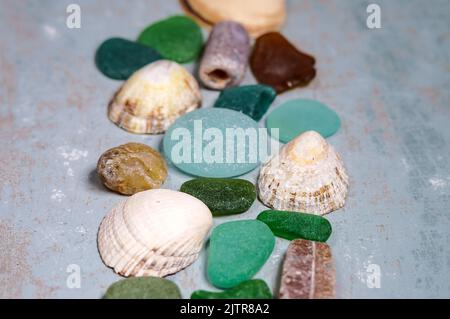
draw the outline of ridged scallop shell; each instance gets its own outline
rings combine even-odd
[[[262,167],[258,180],[258,191],[259,197],[264,204],[274,209],[281,210],[304,212],[319,215],[323,215],[338,209],[344,206],[349,184],[347,175],[340,157],[321,135],[313,130],[302,134],[289,143],[285,145],[281,151]]]
[[[102,260],[117,273],[124,276],[154,276],[161,277],[175,273],[193,263],[198,257],[203,245],[204,240],[212,225],[212,214],[205,204],[191,195],[180,192],[164,189],[156,189],[138,193],[116,205],[106,216],[100,226],[98,236],[98,247]]]
[[[183,67],[175,62],[166,60],[159,60],[148,65],[135,72],[115,95],[109,106],[108,113],[110,120],[127,131],[143,134],[145,133],[154,134],[164,133],[169,126],[180,116],[195,109],[201,105],[201,95],[198,83],[190,73]]]

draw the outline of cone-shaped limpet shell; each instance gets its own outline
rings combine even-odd
[[[135,72],[125,83],[114,97],[109,106],[108,115],[111,121],[126,130],[135,133],[145,134],[143,133],[155,134],[164,133],[169,126],[180,116],[197,108],[201,103],[201,95],[197,81],[194,78],[185,68],[175,62],[164,60],[159,60],[148,65]]]
[[[347,175],[340,157],[321,135],[314,131],[309,131],[302,134],[292,141],[284,146],[281,151],[262,167],[258,180],[258,191],[259,197],[264,204],[274,209],[303,212],[319,215],[323,215],[338,209],[344,206],[349,184]]]
[[[119,203],[109,212],[101,223],[98,235],[98,247],[102,260],[117,273],[123,276],[152,276],[161,277],[178,272],[191,264],[197,259],[205,238],[212,225],[212,214],[205,204],[194,197],[184,193],[165,189],[156,189],[138,193]]]

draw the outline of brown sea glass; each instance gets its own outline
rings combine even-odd
[[[251,69],[258,82],[271,86],[279,93],[284,92],[295,87],[300,87],[305,86],[313,80],[316,74],[315,63],[315,58],[300,51],[287,40],[284,36],[277,32],[272,32],[260,36],[256,41],[250,60]]]
[[[327,244],[323,243],[299,239],[291,242],[287,250],[283,266],[279,295],[279,299],[322,299],[335,298],[335,270],[330,248]]]
[[[132,195],[138,192],[161,187],[167,176],[167,167],[163,158],[159,152],[146,145],[138,143],[129,143],[111,149],[102,154],[97,165],[97,171],[100,178],[104,185],[112,190],[125,195]]]

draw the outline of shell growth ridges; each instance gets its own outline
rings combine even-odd
[[[258,180],[258,191],[259,197],[264,204],[274,209],[296,211],[320,215],[326,214],[344,206],[348,190],[348,177],[341,159],[334,149],[318,132],[309,131],[302,134],[283,147],[281,151],[262,167]]]
[[[116,205],[104,219],[100,227],[98,237],[98,245],[103,261],[116,272],[124,276],[155,276],[162,277],[176,272],[188,266],[196,260],[203,245],[204,240],[212,225],[212,215],[208,208],[199,200],[187,194],[163,189],[158,189],[138,193]]]

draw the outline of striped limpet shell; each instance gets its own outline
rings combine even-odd
[[[309,131],[302,134],[283,147],[281,151],[262,167],[257,183],[259,198],[265,205],[277,210],[297,211],[319,215],[324,215],[344,206],[349,183],[342,161],[331,145],[318,133],[314,131]]]

